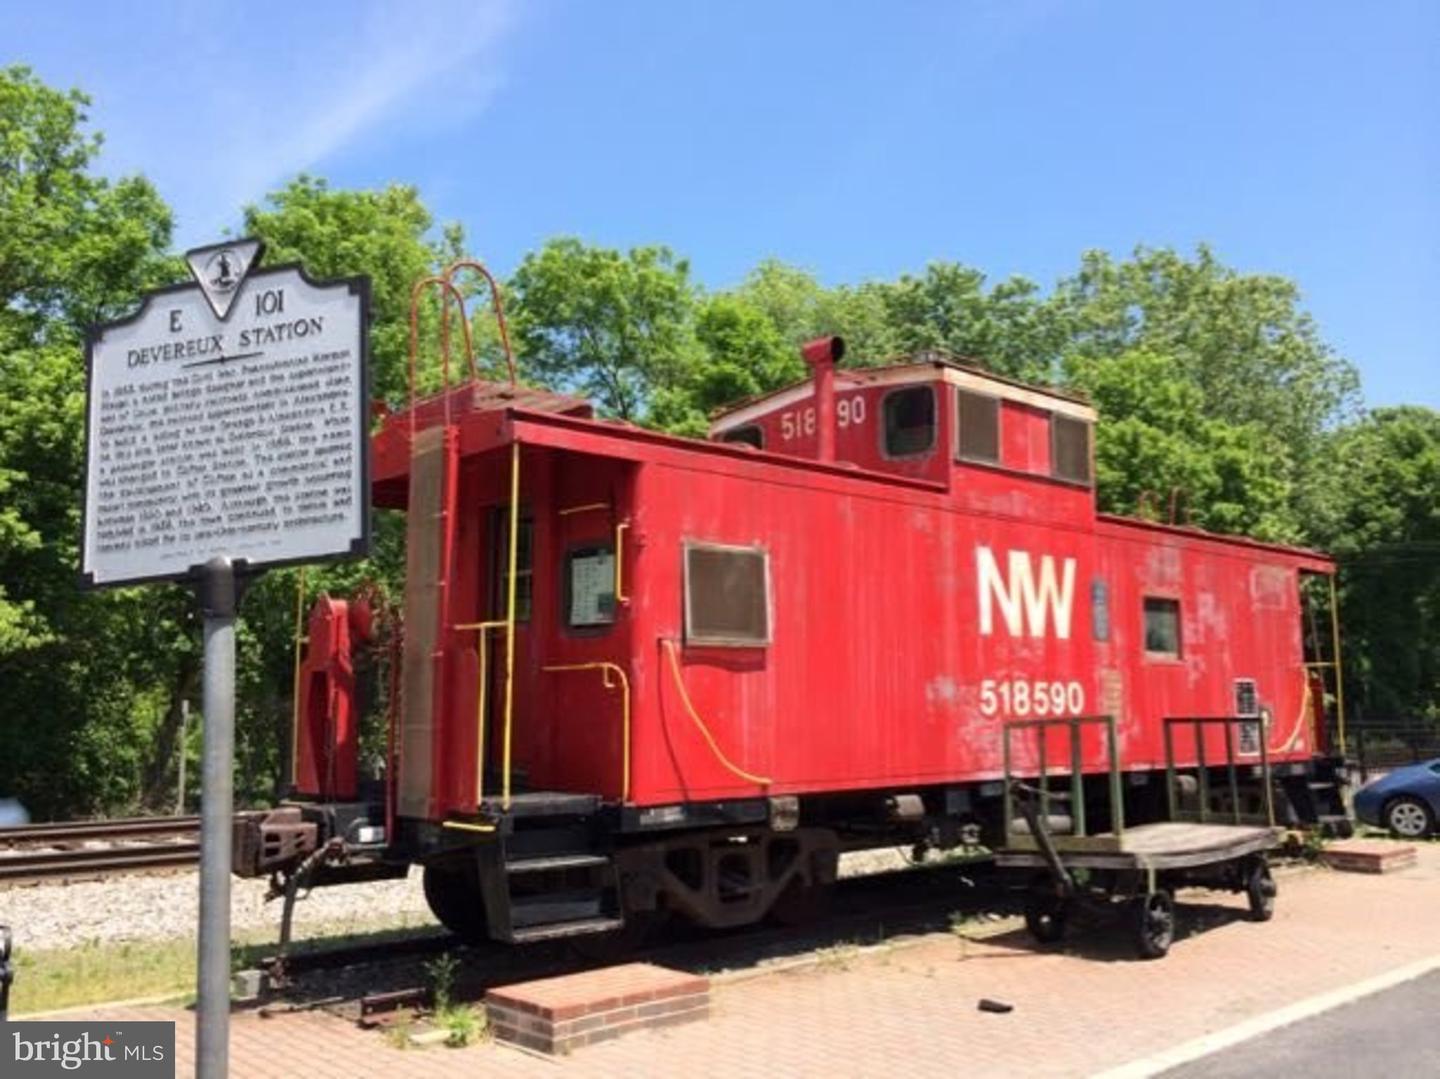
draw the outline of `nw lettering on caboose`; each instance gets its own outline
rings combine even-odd
[[[986,637],[994,633],[994,613],[997,606],[1008,634],[1013,637],[1025,635],[1035,638],[1046,637],[1048,625],[1053,621],[1055,636],[1063,641],[1070,638],[1075,572],[1075,558],[1064,558],[1057,578],[1056,559],[1049,554],[1041,556],[1038,581],[1031,553],[1020,550],[1009,550],[1006,572],[1002,575],[994,553],[988,546],[977,546],[976,551],[977,586],[980,608],[980,633]]]

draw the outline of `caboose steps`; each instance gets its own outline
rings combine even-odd
[[[614,932],[623,928],[625,924],[623,918],[611,917],[593,917],[577,920],[536,925],[513,930],[509,939],[510,943],[532,943],[575,936]]]
[[[537,857],[523,858],[507,861],[505,868],[510,874],[581,868],[605,865],[609,865],[610,859],[604,856],[588,854],[577,854],[551,857]]]

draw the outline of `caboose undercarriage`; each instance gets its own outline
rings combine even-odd
[[[374,841],[384,830],[385,808],[381,800],[340,804],[298,803],[237,819],[236,869],[242,876],[274,875],[280,895],[322,885],[404,876],[415,863],[423,867],[425,895],[437,919],[467,942],[519,943],[595,935],[623,943],[637,942],[658,921],[672,917],[707,928],[731,928],[770,919],[785,925],[802,922],[822,912],[843,852],[905,845],[920,854],[964,849],[975,855],[1024,847],[1030,829],[1018,813],[1005,834],[1004,779],[903,790],[699,802],[642,809],[605,802],[597,796],[525,791],[513,795],[508,811],[497,802],[485,810],[492,827],[475,831],[401,819],[392,843]],[[1347,830],[1334,759],[1278,764],[1267,788],[1259,766],[1189,768],[1171,777],[1181,819],[1210,819],[1212,829],[1234,822],[1263,822],[1269,804],[1277,826]],[[1133,830],[1173,819],[1165,769],[1145,769],[1082,778],[1084,830],[1093,835],[1114,833],[1113,790],[1122,790],[1124,827]],[[1076,835],[1071,777],[1056,773],[1043,827],[1063,838]],[[1000,856],[1001,865],[1043,868],[1043,858],[1021,852]],[[1216,881],[1230,882],[1231,870],[1223,866]]]

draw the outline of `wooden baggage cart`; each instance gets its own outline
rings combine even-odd
[[[1168,952],[1176,931],[1175,890],[1187,885],[1246,893],[1253,919],[1265,922],[1273,915],[1276,890],[1266,853],[1279,845],[1284,831],[1275,826],[1270,770],[1261,730],[1256,763],[1236,763],[1234,731],[1257,722],[1253,717],[1186,717],[1165,719],[1167,804],[1169,820],[1126,827],[1113,716],[1015,721],[1004,726],[1006,847],[996,853],[997,866],[1035,870],[1026,906],[1026,928],[1042,943],[1059,941],[1075,908],[1120,910],[1134,935],[1137,952],[1143,958],[1160,958]],[[1085,781],[1078,767],[1082,731],[1089,725],[1104,726],[1109,762],[1109,819],[1098,832],[1087,831]],[[1069,731],[1069,789],[1053,790],[1045,751],[1050,732],[1058,727]],[[1039,750],[1036,782],[1026,782],[1013,774],[1012,735],[1033,732]],[[1205,730],[1218,726],[1224,730],[1226,784],[1215,790],[1205,756]],[[1196,763],[1182,767],[1176,764],[1174,730],[1183,725],[1194,735]]]

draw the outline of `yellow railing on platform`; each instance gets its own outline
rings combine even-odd
[[[1335,573],[1328,576],[1329,587],[1330,613],[1332,636],[1332,659],[1335,669],[1338,730],[1338,739],[1341,756],[1345,754],[1345,715],[1343,685],[1343,673],[1341,663],[1338,600]]]
[[[622,773],[621,802],[629,799],[631,768],[631,690],[628,675],[620,665],[609,662],[587,662],[585,663],[548,665],[542,668],[545,672],[559,672],[597,670],[602,671],[602,685],[609,690],[617,687],[611,680],[612,674],[619,680],[618,684],[621,691],[622,721]]]
[[[513,717],[514,686],[515,631],[517,607],[517,564],[520,499],[521,453],[519,441],[512,443],[511,464],[511,484],[509,510],[508,572],[505,621],[506,645],[506,667],[503,727],[502,805],[507,811],[511,804],[512,721]]]
[[[488,707],[488,631],[504,627],[508,624],[502,619],[481,622],[457,624],[455,630],[477,630],[478,683],[476,723],[477,731],[476,754],[476,789],[475,800],[478,807],[483,800],[483,777],[485,762],[485,726]]]

